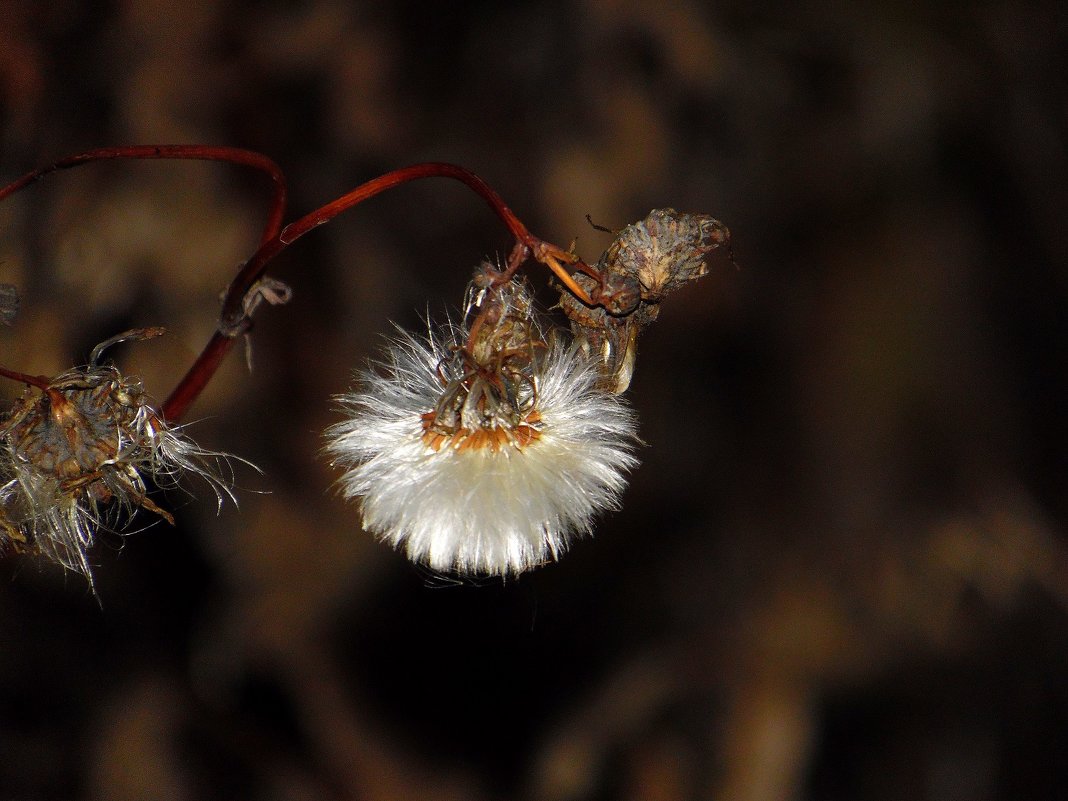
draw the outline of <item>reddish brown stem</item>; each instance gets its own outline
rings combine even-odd
[[[518,241],[529,247],[542,241],[534,237],[492,188],[474,173],[462,167],[448,163],[428,162],[397,169],[364,183],[342,196],[286,226],[274,240],[263,244],[237,275],[228,290],[222,313],[223,327],[239,326],[245,296],[265,270],[267,264],[285,248],[310,231],[328,222],[341,213],[381,193],[404,183],[423,178],[444,177],[461,181],[480,196],[506,225]]]
[[[271,240],[277,235],[285,215],[286,195],[286,182],[282,171],[273,160],[257,152],[236,148],[201,145],[136,145],[96,149],[64,158],[52,164],[26,174],[0,189],[0,202],[16,192],[54,172],[102,160],[123,159],[196,160],[221,161],[256,169],[267,175],[273,181],[273,193],[267,221],[261,239],[261,244]]]
[[[234,338],[220,332],[216,331],[194,363],[160,408],[161,417],[167,421],[176,422],[182,418],[189,407],[196,399],[213,376],[234,342]]]
[[[534,236],[489,185],[474,173],[460,166],[438,162],[428,162],[397,169],[362,184],[351,191],[288,225],[275,237],[263,243],[242,268],[232,282],[224,299],[219,328],[200,355],[163,405],[162,412],[166,420],[175,421],[181,417],[213,375],[238,334],[246,330],[249,322],[245,314],[245,299],[264,273],[269,262],[299,238],[343,212],[385,191],[413,180],[436,177],[451,178],[462,182],[480,196],[509,229],[517,241],[517,252],[530,253],[553,269],[583,301],[590,302],[584,291],[572,282],[558,262],[582,264],[575,256]]]
[[[0,377],[4,377],[30,386],[34,386],[43,390],[47,390],[50,384],[50,379],[45,376],[33,376],[4,368],[0,366]]]
[[[195,145],[136,145],[95,149],[67,157],[26,174],[0,189],[0,201],[54,172],[104,160],[126,159],[191,160],[221,161],[258,170],[268,176],[272,182],[272,196],[267,217],[260,240],[261,246],[277,239],[285,215],[287,194],[286,179],[280,167],[270,158],[254,151],[221,146]],[[196,362],[204,368],[203,375],[179,386],[165,405],[163,414],[166,419],[175,419],[181,415],[214,373],[229,347],[231,339],[216,335]],[[37,386],[47,386],[47,380],[1,369],[0,375]]]

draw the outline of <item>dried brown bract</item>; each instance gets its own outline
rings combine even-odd
[[[123,376],[115,366],[98,364],[104,349],[118,341],[153,337],[162,333],[162,329],[138,329],[108,340],[95,348],[88,368],[69,370],[39,386],[31,387],[0,420],[0,547],[38,553],[92,579],[87,556],[98,527],[112,528],[120,516],[143,508],[173,524],[173,517],[147,496],[152,485],[175,484],[188,470],[199,475],[211,486],[219,501],[233,495],[218,471],[226,456],[201,449],[179,430],[165,422],[149,402],[139,380]]]
[[[532,377],[538,352],[548,347],[535,320],[533,300],[524,282],[514,279],[498,285],[492,280],[497,274],[491,264],[483,264],[469,287],[466,317],[471,321],[465,338],[437,368],[445,390],[433,410],[422,415],[424,444],[436,451],[445,446],[464,448],[486,445],[495,450],[508,445],[522,447],[539,436]]]
[[[730,248],[730,233],[723,224],[709,215],[681,213],[669,208],[651,211],[643,221],[624,227],[590,273],[578,272],[572,278],[600,305],[589,307],[567,292],[562,292],[560,305],[571,321],[572,332],[582,347],[601,359],[604,388],[617,393],[625,392],[630,383],[634,367],[636,340],[640,330],[656,319],[662,298],[687,282],[707,274],[706,256],[721,247]]]

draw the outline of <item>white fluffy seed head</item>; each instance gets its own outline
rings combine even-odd
[[[423,339],[402,331],[389,343],[385,360],[358,375],[358,389],[337,399],[349,417],[328,429],[326,451],[345,472],[339,482],[346,498],[360,498],[363,527],[406,553],[409,558],[437,570],[472,575],[512,575],[561,556],[573,536],[587,534],[597,513],[617,507],[626,483],[625,473],[635,466],[636,420],[623,398],[598,389],[597,366],[559,340],[542,343],[507,397],[514,413],[512,427],[497,418],[481,430],[462,429],[444,438],[434,433],[434,413],[457,385],[472,386],[471,377],[451,368],[469,333],[465,327],[450,326]]]

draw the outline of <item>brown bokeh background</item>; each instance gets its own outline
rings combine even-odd
[[[330,403],[390,329],[458,306],[470,268],[510,246],[507,234],[476,197],[447,180],[407,186],[352,211],[293,246],[272,268],[296,293],[291,305],[258,314],[251,376],[236,352],[190,415],[199,443],[246,457],[264,472],[235,466],[240,509],[217,509],[204,486],[167,496],[179,522],[103,538],[93,555],[99,600],[79,577],[19,556],[0,561],[0,799],[225,799],[1054,799],[1068,788],[1068,505],[1066,188],[1066,14],[1054,3],[901,4],[632,2],[421,4],[112,2],[0,0],[0,180],[96,145],[198,141],[248,147],[275,157],[291,180],[291,218],[388,169],[425,159],[457,161],[487,178],[535,233],[595,259],[609,241],[583,218],[617,228],[662,205],[715,214],[732,228],[739,270],[717,260],[710,276],[672,296],[642,342],[632,395],[646,443],[621,512],[609,515],[564,560],[515,581],[455,582],[425,573],[360,531],[355,510],[337,499],[318,433],[338,416]],[[94,165],[50,177],[0,207],[0,280],[19,284],[24,306],[14,328],[0,330],[3,365],[47,375],[84,361],[95,342],[134,325],[167,325],[169,337],[114,349],[113,356],[161,399],[212,332],[219,292],[255,245],[267,195],[261,177],[226,165],[127,162]]]

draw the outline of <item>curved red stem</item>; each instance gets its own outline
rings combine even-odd
[[[457,165],[440,162],[425,162],[391,171],[364,183],[344,195],[289,224],[270,240],[265,240],[232,281],[224,299],[219,328],[203,351],[164,403],[161,410],[166,420],[175,421],[181,417],[211,378],[234,341],[234,337],[246,327],[245,298],[262,277],[269,262],[299,238],[343,212],[383,192],[413,180],[436,177],[451,178],[462,182],[480,196],[509,229],[518,242],[528,252],[546,248],[546,243],[534,236],[489,185],[473,172]]]
[[[221,161],[253,168],[267,175],[273,182],[273,194],[261,242],[265,243],[276,236],[284,218],[287,192],[285,177],[276,163],[265,155],[245,149],[218,146],[196,145],[136,145],[101,148],[70,156],[28,173],[0,189],[0,202],[16,192],[54,172],[102,160],[126,159],[191,160]]]
[[[529,247],[538,242],[497,193],[476,174],[460,166],[439,162],[426,162],[391,171],[364,183],[342,196],[287,225],[273,241],[265,242],[249,260],[231,283],[223,306],[222,317],[224,326],[236,325],[241,319],[243,300],[248,291],[262,275],[268,262],[299,238],[343,212],[381,193],[404,183],[423,178],[444,177],[461,181],[480,196],[506,225],[518,241]]]
[[[0,202],[15,193],[54,172],[104,160],[129,159],[160,160],[193,160],[220,161],[256,169],[269,177],[272,183],[272,195],[267,217],[260,240],[261,246],[277,239],[286,212],[287,190],[286,179],[280,167],[270,158],[257,152],[239,148],[203,145],[135,145],[95,149],[67,157],[23,175],[0,189]],[[177,419],[200,392],[214,373],[230,345],[231,339],[216,334],[193,366],[201,365],[201,374],[188,381],[184,380],[172,394],[164,408],[163,415],[165,419]],[[0,368],[0,375],[37,386],[47,386],[48,379],[30,376]]]
[[[167,422],[177,422],[201,393],[215,373],[234,342],[234,338],[217,330],[212,336],[208,343],[184,376],[165,401],[160,409],[160,414]]]

